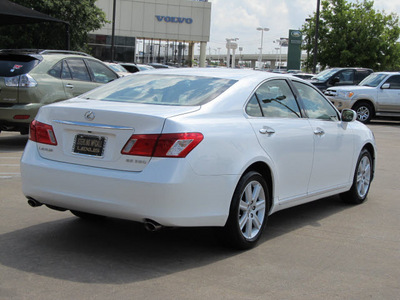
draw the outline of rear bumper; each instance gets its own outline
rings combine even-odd
[[[0,105],[0,130],[18,131],[22,129],[28,129],[30,124],[34,119],[38,112],[42,104],[36,103],[31,103],[27,104],[16,104],[8,106],[2,107]],[[16,116],[30,116],[23,119],[16,118]]]
[[[147,219],[151,219],[165,226],[224,226],[228,217],[230,204],[237,179],[236,175],[210,176],[200,176],[194,173],[186,159],[153,159],[142,172],[119,171],[58,162],[42,158],[39,154],[35,143],[29,141],[21,161],[22,188],[25,196],[33,198],[42,203],[69,209],[107,216],[143,222]]]

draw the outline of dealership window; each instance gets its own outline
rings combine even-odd
[[[124,62],[135,62],[135,37],[115,36],[114,41],[114,60]],[[107,35],[89,34],[89,39],[88,44],[91,49],[92,55],[97,58],[104,61],[111,61],[111,36]]]

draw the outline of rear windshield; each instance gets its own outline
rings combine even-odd
[[[153,74],[142,74],[136,73],[139,75],[132,75],[117,80],[102,87],[80,96],[86,99],[135,103],[187,106],[201,105],[214,99],[234,84],[236,80],[225,79],[209,77]]]
[[[0,55],[0,77],[11,77],[16,76],[30,72],[40,61],[35,58],[30,56],[12,55]]]

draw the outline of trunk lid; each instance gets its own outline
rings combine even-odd
[[[158,134],[162,132],[165,120],[170,117],[195,111],[200,107],[153,105],[90,100],[78,100],[74,99],[42,107],[37,117],[37,121],[52,125],[57,143],[56,147],[44,144],[38,144],[38,149],[41,156],[48,159],[69,163],[104,168],[128,171],[142,171],[150,161],[151,157],[122,155],[121,151],[132,134]]]

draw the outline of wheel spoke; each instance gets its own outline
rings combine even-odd
[[[262,223],[258,216],[256,214],[254,220],[253,218],[253,223],[254,225],[258,230],[261,229]]]
[[[256,207],[255,211],[258,212],[266,208],[266,204],[265,200],[260,200],[256,203]]]
[[[251,236],[252,238],[252,230],[253,228],[252,223],[253,223],[251,219],[252,218],[247,218],[246,227],[245,233],[246,237],[250,238]]]
[[[239,206],[240,211],[247,211],[248,207],[247,203],[245,201],[241,200]]]
[[[252,199],[252,188],[251,184],[248,184],[245,189],[244,195],[245,197],[245,202],[249,204]]]
[[[257,201],[257,199],[258,199],[262,188],[260,184],[258,182],[254,187],[254,188],[251,200],[253,201]]]
[[[243,229],[246,224],[247,223],[249,218],[247,212],[246,214],[242,214],[244,215],[240,218],[239,222],[239,226],[242,232],[243,232]]]

